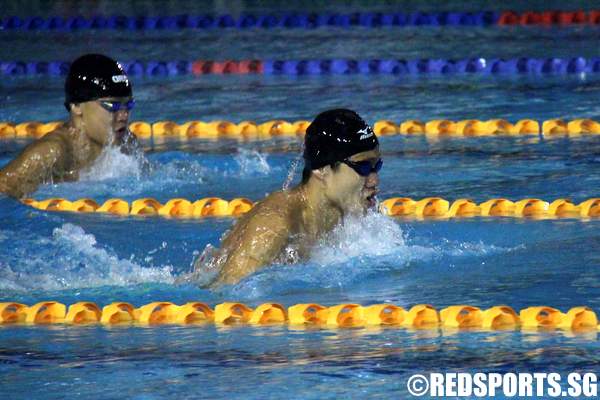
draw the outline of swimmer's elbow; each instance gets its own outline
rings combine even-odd
[[[230,257],[221,270],[216,280],[209,284],[211,288],[213,288],[225,285],[229,285],[237,283],[247,276],[255,272],[269,263],[265,260],[260,260],[247,256],[234,255],[234,257]]]
[[[236,274],[232,273],[225,273],[218,276],[217,279],[203,286],[200,286],[200,288],[216,289],[228,285],[233,285],[238,283],[244,278],[253,272],[247,271],[249,272]]]
[[[268,265],[272,264],[281,253],[287,242],[287,230],[283,228],[285,224],[279,224],[275,223],[272,215],[262,215],[257,217],[246,226],[244,228],[245,234],[232,238],[235,240],[227,241],[231,238],[224,239],[227,244],[223,251],[229,255],[220,271],[217,280],[213,283],[217,286],[227,284],[234,284],[251,274]],[[229,234],[231,235],[236,233],[235,229]]]
[[[19,199],[25,196],[26,193],[24,192],[20,186],[15,184],[11,185],[8,181],[1,176],[0,177],[0,193],[1,193],[14,198]]]
[[[4,193],[12,197],[21,198],[28,194],[33,192],[44,182],[47,177],[52,176],[55,167],[62,164],[64,152],[60,144],[52,142],[42,142],[31,144],[18,156],[14,159],[0,171],[0,192]]]

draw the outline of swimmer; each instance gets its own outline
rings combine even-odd
[[[107,146],[120,146],[122,151],[128,153],[139,150],[136,138],[128,131],[128,119],[134,104],[131,85],[121,65],[110,58],[100,54],[87,54],[72,62],[65,84],[65,106],[70,114],[69,120],[42,138],[30,144],[13,160],[0,170],[0,193],[4,193],[13,197],[20,198],[34,191],[41,183],[77,180],[80,171],[93,163]]]
[[[378,173],[382,166],[377,137],[370,126],[354,111],[343,109],[336,109],[320,113],[306,130],[302,183],[292,189],[275,192],[256,204],[249,212],[242,216],[224,238],[221,247],[209,261],[202,257],[196,262],[194,272],[185,281],[198,281],[208,270],[219,271],[211,286],[236,283],[244,277],[273,262],[287,262],[286,258],[307,258],[314,244],[348,216],[365,214],[368,209],[375,207],[379,181]]]

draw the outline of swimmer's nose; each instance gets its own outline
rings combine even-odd
[[[378,173],[374,172],[371,172],[367,177],[365,184],[366,187],[377,187],[379,184],[379,177]]]
[[[123,108],[115,113],[115,120],[118,122],[126,122],[128,121],[130,112],[127,110]]]

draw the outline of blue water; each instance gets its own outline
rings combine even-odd
[[[337,229],[313,253],[308,263],[271,266],[232,286],[213,291],[172,283],[179,274],[190,270],[193,260],[208,244],[216,245],[234,219],[179,220],[45,212],[32,209],[0,196],[0,301],[34,302],[51,299],[68,304],[86,299],[104,305],[113,301],[128,301],[137,306],[156,300],[208,302],[211,306],[226,300],[242,301],[251,306],[273,301],[288,306],[300,302],[372,304],[387,301],[406,307],[427,302],[439,309],[454,304],[472,304],[483,308],[504,303],[518,309],[533,305],[547,305],[563,309],[585,304],[600,312],[600,221],[560,220],[535,221],[506,218],[435,221],[405,221],[374,215]],[[597,333],[514,331],[498,332],[396,329],[298,330],[286,327],[208,327],[0,326],[0,398],[107,398],[374,398],[407,397],[406,382],[411,374],[434,372],[545,372],[600,371]],[[593,76],[496,78],[303,77],[299,78],[248,76],[133,80],[138,106],[132,120],[229,120],[310,119],[322,109],[341,105],[355,108],[368,119],[505,118],[513,121],[521,118],[586,117],[600,119],[599,81]],[[464,58],[475,54],[501,56],[539,55],[598,56],[597,31],[591,28],[537,30],[478,30],[348,31],[348,37],[332,32],[220,32],[216,41],[211,33],[137,34],[119,41],[114,33],[51,34],[35,36],[0,31],[2,59],[70,59],[84,50],[101,50],[123,58],[216,58],[318,57],[332,52],[341,57],[429,57],[438,51]],[[577,202],[600,195],[600,137],[534,138],[473,138],[430,141],[423,137],[388,137],[380,139],[385,165],[381,175],[381,198],[439,196],[452,200],[465,197],[480,202],[493,197],[554,199],[568,197]],[[261,198],[282,186],[301,149],[300,141],[289,139],[248,143],[191,141],[143,142],[151,168],[144,172],[135,160],[112,155],[78,182],[42,186],[31,196],[97,199],[154,197],[162,202],[177,196],[194,200],[208,196]],[[0,86],[0,121],[51,120],[64,118],[61,79],[16,79],[4,80]],[[1,141],[0,167],[13,158],[28,141]],[[104,9],[116,3],[101,2]]]

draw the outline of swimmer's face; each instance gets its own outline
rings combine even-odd
[[[367,209],[372,208],[376,205],[376,196],[378,192],[379,178],[377,172],[372,171],[366,176],[359,175],[355,170],[345,163],[340,163],[338,167],[333,169],[324,177],[326,194],[327,198],[345,213],[357,214],[364,213]],[[381,157],[378,147],[373,150],[359,153],[349,157],[348,161],[353,162],[369,162],[374,167]]]
[[[126,104],[131,99],[127,97],[112,97],[81,103],[80,106],[81,114],[86,130],[86,134],[95,142],[103,146],[113,143],[120,144],[123,140],[127,133],[130,111],[123,105],[118,111],[112,112],[107,110],[107,104],[116,103]]]

